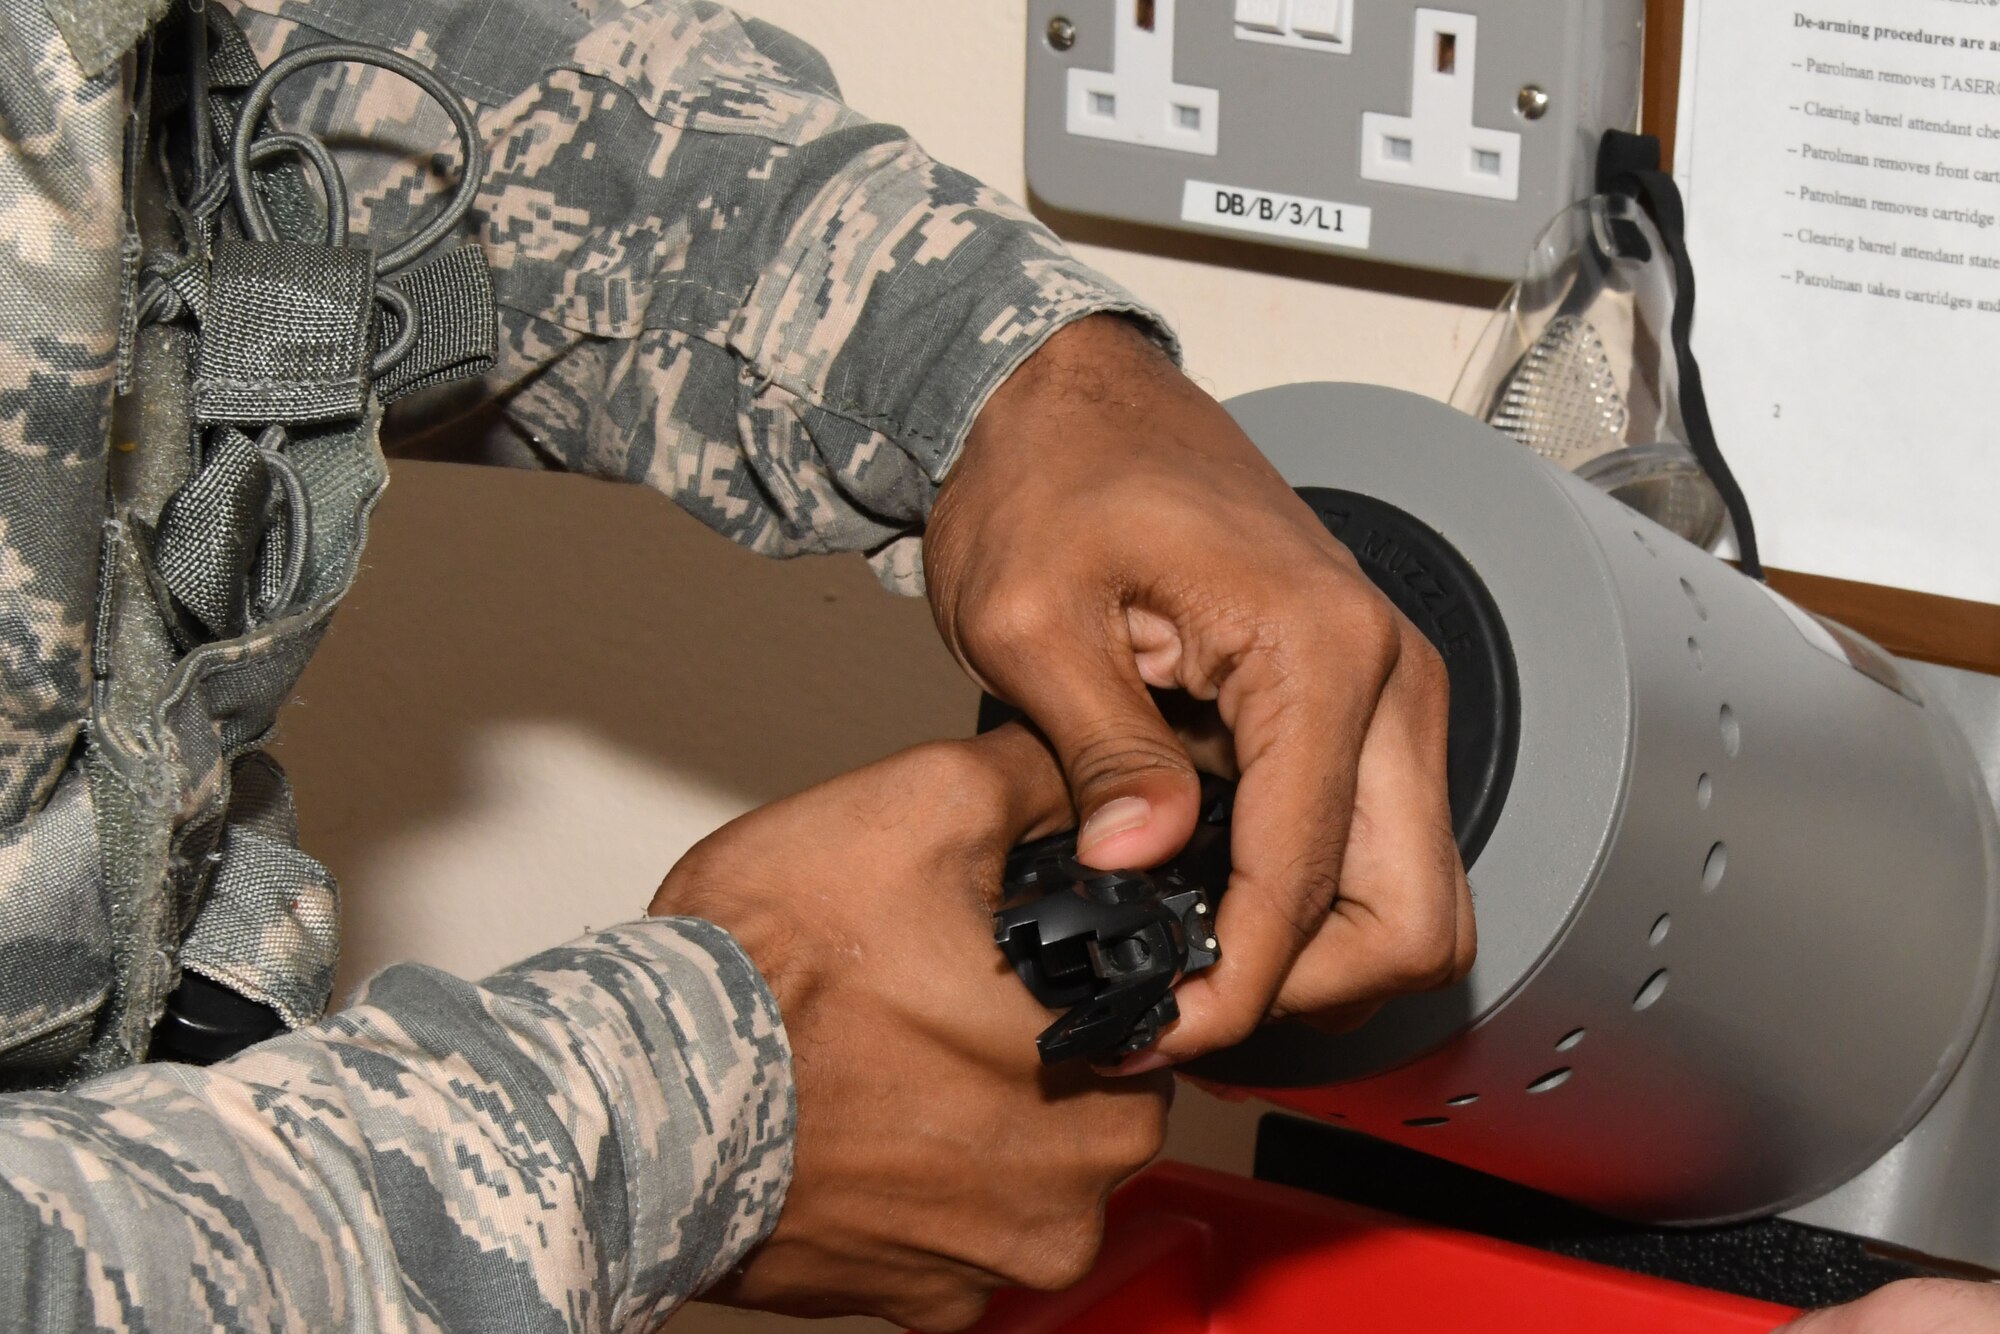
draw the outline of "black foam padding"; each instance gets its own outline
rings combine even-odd
[[[1856,1300],[1891,1282],[1932,1272],[1914,1264],[1873,1254],[1858,1239],[1779,1219],[1707,1228],[1659,1228],[1615,1220],[1542,1193],[1393,1144],[1287,1115],[1271,1114],[1259,1122],[1254,1173],[1257,1179],[1306,1190],[1419,1221],[1476,1233],[1632,1272],[1795,1307],[1822,1307]]]

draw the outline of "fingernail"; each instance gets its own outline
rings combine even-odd
[[[1079,852],[1086,854],[1099,844],[1115,836],[1143,827],[1150,820],[1151,808],[1147,800],[1137,797],[1124,797],[1112,801],[1097,810],[1085,824],[1079,834],[1078,843]]]
[[[1172,1057],[1157,1051],[1149,1051],[1135,1054],[1108,1072],[1119,1077],[1131,1077],[1145,1074],[1173,1065]]]

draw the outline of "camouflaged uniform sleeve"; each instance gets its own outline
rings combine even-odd
[[[662,919],[610,930],[530,959],[475,985],[417,966],[395,967],[374,980],[360,1006],[214,1067],[142,1066],[61,1093],[0,1097],[0,1313],[6,1329],[438,1330],[531,1331],[645,1329],[720,1276],[773,1226],[789,1181],[794,1110],[788,1046],[772,999],[756,969],[723,931],[702,921]]]
[[[990,392],[1058,327],[1092,312],[1128,312],[1171,347],[1171,336],[1130,295],[1077,260],[1025,210],[966,175],[933,161],[900,129],[870,121],[845,105],[826,63],[810,48],[766,24],[693,0],[398,0],[243,0],[242,20],[262,61],[327,37],[388,43],[424,61],[476,107],[492,160],[477,212],[501,307],[501,356],[486,387],[499,403],[495,433],[471,440],[468,426],[426,432],[424,452],[521,458],[658,488],[715,529],[766,555],[865,549],[894,587],[920,586],[913,534]],[[332,141],[360,135],[401,149],[356,165],[356,229],[404,235],[449,183],[448,126],[403,83],[374,69],[345,65],[296,81],[279,99],[281,113]]]

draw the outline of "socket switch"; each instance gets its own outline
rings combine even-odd
[[[1354,0],[1236,0],[1235,33],[1240,40],[1270,43],[1330,54],[1346,54],[1352,51],[1353,10]]]

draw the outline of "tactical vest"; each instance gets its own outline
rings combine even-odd
[[[114,352],[118,396],[101,456],[61,470],[0,469],[0,685],[15,696],[0,761],[24,766],[0,797],[0,1087],[62,1084],[149,1057],[210,1061],[325,1011],[339,946],[336,884],[327,869],[302,850],[284,772],[263,749],[279,712],[352,581],[387,471],[377,434],[384,403],[490,367],[496,334],[491,282],[477,246],[439,247],[467,214],[483,174],[479,135],[467,109],[424,67],[393,52],[346,42],[297,49],[263,70],[221,6],[177,3],[173,13],[123,57],[122,319]],[[464,157],[458,189],[415,236],[350,245],[341,170],[324,144],[268,123],[272,91],[286,78],[323,61],[359,61],[394,71],[439,101],[459,127]],[[60,566],[83,543],[95,551],[96,599],[65,611],[89,624],[84,663],[67,663],[39,633],[32,577],[9,584],[5,564]],[[19,144],[0,144],[0,203],[15,205],[38,181]],[[33,461],[37,402],[30,382],[17,453]],[[47,6],[76,58],[89,38],[61,22],[78,4]],[[40,0],[3,0],[17,31],[41,16]],[[77,710],[64,709],[59,668],[83,682]],[[31,318],[18,294],[0,292],[0,316]],[[51,737],[47,781],[35,782],[33,759]]]

